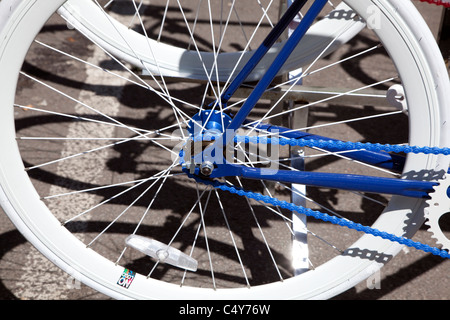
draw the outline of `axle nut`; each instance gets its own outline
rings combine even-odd
[[[213,171],[214,167],[213,163],[212,163],[208,161],[203,163],[202,163],[200,167],[200,171],[203,175],[207,176],[211,175],[212,171]]]

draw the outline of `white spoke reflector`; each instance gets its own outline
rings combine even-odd
[[[125,241],[127,246],[131,247],[151,257],[156,259],[160,262],[165,263],[184,269],[195,272],[197,269],[198,262],[191,257],[185,254],[179,250],[160,242],[156,240],[145,237],[136,235],[129,235]]]

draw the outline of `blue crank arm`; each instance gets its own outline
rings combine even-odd
[[[437,185],[437,182],[378,177],[360,175],[313,172],[284,170],[280,170],[261,168],[254,168],[231,164],[220,164],[209,177],[239,176],[248,179],[267,180],[285,183],[292,183],[310,186],[363,192],[371,193],[399,195],[408,197],[421,198],[428,198],[428,193],[433,191],[433,187]]]

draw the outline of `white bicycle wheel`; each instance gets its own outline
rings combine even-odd
[[[311,223],[307,228],[311,270],[295,277],[289,261],[291,233],[289,216],[276,208],[215,191],[196,183],[181,172],[176,146],[187,140],[183,132],[187,122],[207,104],[206,93],[213,89],[194,83],[157,83],[153,80],[142,81],[127,63],[120,64],[96,45],[90,45],[74,31],[68,30],[62,35],[39,33],[47,20],[66,1],[3,0],[0,4],[1,29],[0,58],[2,151],[6,156],[0,158],[1,203],[5,211],[17,227],[45,256],[76,278],[102,292],[115,298],[158,299],[258,299],[329,298],[351,287],[369,276],[394,256],[402,248],[399,244],[355,232],[342,232],[342,227]],[[350,129],[359,130],[357,140],[378,139],[370,142],[401,143],[423,146],[448,146],[448,77],[431,34],[411,3],[400,0],[347,0],[347,4],[364,20],[370,22],[376,13],[374,33],[379,37],[379,43],[363,38],[370,48],[341,47],[346,51],[336,63],[319,58],[305,68],[304,83],[324,69],[331,81],[335,81],[332,66],[351,60],[349,67],[357,66],[371,82],[350,88],[346,94],[334,94],[331,99],[306,104],[317,123],[307,127],[311,132],[346,140]],[[411,237],[423,222],[424,200],[397,196],[369,196],[318,188],[310,191],[311,204],[399,236]],[[125,245],[125,239],[132,234],[138,234],[166,243],[192,257],[198,262],[197,272],[183,270],[155,260]],[[407,112],[390,105],[369,107],[331,104],[332,100],[382,84],[389,85],[401,83],[407,103]],[[408,155],[403,171],[405,178],[426,179],[448,169],[448,157],[429,155]],[[335,170],[336,163],[323,156],[342,159],[341,154],[313,150],[307,169]],[[380,42],[390,56],[379,53],[383,61],[393,59],[387,70],[365,65],[364,55],[380,49]],[[250,117],[268,120],[293,112],[276,110],[261,101]],[[372,173],[372,169],[343,158],[338,171]],[[263,181],[241,182],[247,188],[271,194],[274,190]],[[346,212],[339,206],[345,202],[361,209],[361,216],[355,217],[356,212]],[[379,125],[400,127],[401,134],[391,134]],[[255,165],[266,158],[250,159],[250,153],[246,153],[246,165]],[[292,169],[281,157],[270,162]],[[395,176],[390,172],[374,170],[374,175]],[[275,189],[277,198],[284,198],[283,190]],[[367,198],[386,202],[381,207]],[[229,180],[239,188],[241,181]],[[40,88],[41,96],[36,96],[35,88]],[[373,36],[369,29],[363,37]]]
[[[210,74],[212,69],[218,70],[215,75],[221,81],[228,81],[236,75],[252,54],[252,49],[256,48],[273,25],[279,11],[277,1],[265,1],[264,5],[260,2],[255,3],[253,10],[248,10],[248,5],[233,1],[229,2],[224,10],[224,2],[211,4],[203,1],[183,3],[181,12],[177,10],[178,5],[173,3],[167,11],[168,2],[163,1],[149,5],[144,2],[118,2],[131,17],[123,21],[117,21],[94,1],[89,0],[69,1],[58,11],[69,24],[116,56],[142,69],[148,73],[170,77],[178,77],[202,80],[207,80],[206,74]],[[328,7],[328,13],[326,17],[315,23],[303,40],[302,45],[298,47],[285,64],[280,73],[296,69],[313,61],[322,50],[329,45],[329,38],[335,39],[332,46],[326,48],[329,54],[354,37],[364,26],[361,22],[347,18],[349,8],[344,2],[334,7]],[[281,41],[274,46],[248,77],[246,81],[254,81],[260,78],[283,46],[285,42]],[[140,20],[134,16],[134,9],[139,7],[140,11],[150,15],[150,26],[147,26],[148,21]],[[150,31],[144,31],[140,28],[129,28],[129,20],[141,23]],[[209,41],[212,36],[217,52],[202,43]],[[202,28],[200,19],[212,21]],[[123,37],[117,37],[111,30],[119,30]],[[232,35],[232,37],[220,37],[221,33]],[[210,32],[204,28],[217,28]],[[169,24],[171,11],[174,17]],[[164,32],[169,33],[165,41]],[[197,42],[188,38],[199,38]],[[203,18],[199,17],[203,10]],[[149,45],[153,50],[148,50]],[[187,37],[188,41],[182,41]],[[242,48],[240,52],[237,48]]]

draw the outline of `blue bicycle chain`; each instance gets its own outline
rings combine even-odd
[[[427,146],[423,147],[404,145],[379,144],[356,142],[348,142],[333,140],[324,140],[320,139],[316,140],[300,138],[301,139],[291,138],[280,138],[276,137],[274,138],[254,136],[236,136],[234,140],[236,142],[272,144],[286,145],[304,147],[314,147],[326,149],[327,148],[337,148],[343,151],[356,150],[361,150],[374,151],[378,152],[382,151],[398,153],[414,153],[433,154],[438,155],[436,154],[450,155],[450,148],[428,147]]]
[[[444,250],[403,237],[398,236],[335,216],[331,216],[325,213],[307,208],[273,197],[231,186],[216,180],[206,180],[194,175],[188,173],[188,176],[199,182],[227,192],[259,201],[308,216],[320,220],[375,236],[429,253],[444,258],[450,259],[450,253]],[[234,142],[274,144],[286,145],[304,147],[315,147],[322,148],[337,147],[343,150],[355,150],[382,151],[400,153],[410,153],[437,154],[450,155],[450,148],[428,147],[422,147],[403,145],[378,144],[355,142],[346,142],[331,140],[312,140],[304,139],[274,138],[254,136],[235,136]],[[180,150],[180,163],[184,162],[183,157],[184,151]]]

